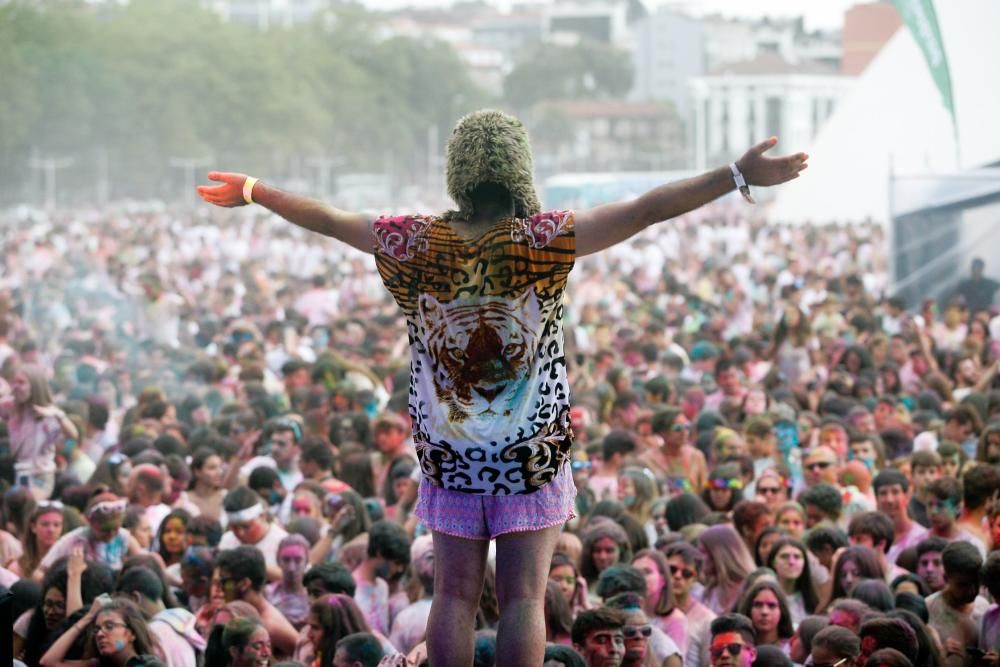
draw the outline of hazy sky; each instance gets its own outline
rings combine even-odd
[[[843,12],[852,5],[857,4],[863,0],[663,0],[644,0],[647,7],[654,8],[661,5],[671,6],[696,14],[718,12],[728,16],[759,17],[766,15],[779,16],[805,16],[807,28],[839,28],[842,22]],[[386,9],[406,6],[423,7],[435,7],[452,4],[451,0],[362,0],[363,4],[373,9]],[[486,0],[498,6],[505,7],[511,5],[511,0]]]

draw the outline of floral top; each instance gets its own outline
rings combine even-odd
[[[569,391],[564,353],[562,296],[575,259],[574,216],[569,212],[539,213],[527,219],[507,218],[498,221],[476,239],[461,239],[443,218],[423,216],[381,217],[374,222],[376,263],[383,282],[407,318],[412,357],[409,405],[416,448],[423,475],[439,487],[472,494],[501,495],[533,493],[551,481],[568,457],[572,439],[569,417]]]

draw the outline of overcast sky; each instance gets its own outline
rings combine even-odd
[[[647,7],[652,8],[662,5],[672,6],[697,15],[705,13],[718,12],[728,16],[761,17],[766,15],[777,16],[805,16],[807,29],[825,28],[840,28],[845,9],[863,0],[664,0],[644,0]],[[362,0],[363,4],[373,9],[387,9],[407,6],[422,7],[435,7],[452,4],[452,0]],[[498,6],[505,7],[511,5],[511,0],[486,0]]]

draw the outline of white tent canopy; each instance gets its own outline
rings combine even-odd
[[[921,52],[908,29],[902,27],[867,68],[850,94],[845,98],[809,148],[810,167],[801,178],[778,189],[769,218],[775,222],[814,223],[874,220],[885,223],[890,219],[889,175],[940,174],[984,165],[1000,159],[1000,133],[995,122],[1000,115],[1000,91],[995,64],[1000,61],[1000,41],[995,38],[1000,25],[1000,4],[989,0],[970,0],[962,3],[936,3],[951,73],[961,146],[958,151],[954,127]],[[783,146],[785,151],[800,150],[795,146]]]

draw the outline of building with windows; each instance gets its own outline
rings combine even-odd
[[[219,14],[223,20],[254,25],[264,30],[274,27],[285,27],[311,21],[319,13],[335,5],[342,4],[339,0],[203,0],[203,5]]]
[[[694,108],[689,80],[704,73],[704,57],[702,23],[698,20],[683,14],[663,9],[634,23],[630,51],[635,75],[633,87],[629,94],[629,100],[637,102],[668,102],[673,106],[685,129],[683,140],[687,165],[693,161],[693,142]]]
[[[705,68],[710,71],[728,65],[752,60],[763,54],[776,54],[789,63],[796,64],[815,62],[835,67],[839,65],[842,51],[840,35],[834,31],[805,31],[803,18],[774,18],[766,16],[757,20],[724,17],[717,15],[709,15],[701,18],[704,46]]]
[[[770,136],[779,136],[784,147],[802,147],[810,145],[840,101],[852,88],[856,78],[842,75],[837,67],[817,62],[790,63],[775,53],[762,53],[752,60],[726,65],[692,80],[691,86],[694,108],[694,139],[696,168],[703,169],[730,162],[748,147]]]
[[[669,104],[628,102],[615,100],[582,100],[578,101],[555,101],[542,104],[532,115],[534,121],[528,126],[532,134],[537,170],[544,175],[568,171],[624,171],[665,170],[684,166],[683,141],[683,126]],[[537,131],[540,123],[557,124],[559,131]]]
[[[647,15],[647,11],[640,0],[554,0],[547,8],[545,20],[546,38],[555,41],[585,41],[590,40],[621,47],[626,47],[630,36],[629,26]]]

